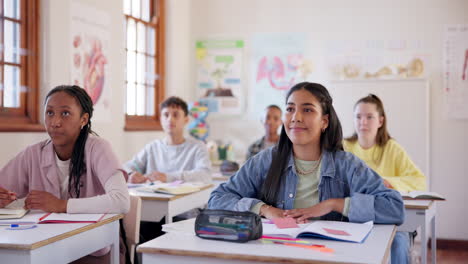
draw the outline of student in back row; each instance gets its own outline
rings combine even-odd
[[[7,205],[17,198],[25,198],[25,209],[38,209],[46,212],[65,213],[127,213],[130,206],[130,201],[123,170],[117,157],[113,152],[109,143],[103,139],[95,136],[91,128],[91,120],[93,113],[93,103],[85,90],[77,86],[63,86],[56,87],[47,94],[45,105],[45,126],[50,139],[38,143],[28,147],[7,163],[0,171],[0,208]],[[75,263],[109,263],[110,259],[109,248],[105,248],[79,260]]]
[[[419,168],[415,165],[403,148],[393,139],[391,138],[387,129],[387,118],[382,101],[375,94],[371,94],[358,100],[354,108],[354,117],[355,133],[344,141],[344,149],[352,153],[367,163],[367,165],[378,173],[382,178],[386,187],[400,191],[426,190],[426,178]],[[392,245],[392,263],[410,263],[409,257],[410,237],[407,232],[397,232]]]
[[[162,139],[157,139],[149,143],[124,166],[130,174],[129,182],[134,183],[143,183],[149,181],[174,182],[172,181],[181,180],[187,182],[203,182],[207,183],[211,182],[211,165],[207,148],[205,144],[201,141],[184,137],[184,130],[189,120],[188,115],[188,108],[186,102],[177,97],[169,97],[160,105],[161,113],[160,121],[166,136]]]
[[[256,141],[250,145],[247,152],[246,159],[247,160],[261,151],[272,146],[276,145],[279,139],[278,129],[282,124],[281,118],[282,114],[281,108],[276,105],[269,105],[265,110],[264,116],[262,118],[262,122],[265,131],[265,135],[260,139]]]

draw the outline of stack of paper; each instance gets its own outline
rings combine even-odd
[[[14,201],[3,208],[0,208],[0,219],[12,219],[21,218],[29,211],[23,208],[25,198],[21,199],[19,199]]]

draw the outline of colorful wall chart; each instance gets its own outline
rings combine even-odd
[[[261,114],[268,105],[273,104],[283,107],[285,95],[289,89],[297,82],[303,81],[303,72],[301,70],[305,65],[305,61],[303,57],[306,36],[302,33],[261,33],[253,36],[252,41],[252,45],[251,68],[250,72],[254,76],[250,76],[251,84],[251,89],[253,93],[250,110],[255,114]]]
[[[243,52],[244,42],[241,40],[205,40],[196,42],[196,80],[199,100],[209,106],[210,112],[224,114],[240,114],[242,110],[244,97],[242,87],[242,78]]]
[[[444,74],[443,78],[444,82],[444,90],[446,106],[446,115],[448,119],[468,119],[468,24],[463,25],[448,25],[445,30],[443,58],[444,70]]]
[[[109,28],[110,24],[109,15],[106,13],[76,2],[72,2],[71,7],[70,40],[72,57],[71,64],[71,83],[78,85],[86,90],[90,96],[94,105],[95,115],[94,120],[108,122],[111,118],[110,109],[111,93],[109,85],[109,77],[108,70],[109,60],[108,52],[110,40]]]

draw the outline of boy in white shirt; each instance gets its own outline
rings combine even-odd
[[[189,120],[187,104],[180,97],[169,97],[160,105],[161,113],[160,121],[163,129],[166,134],[165,138],[155,140],[149,143],[124,166],[130,175],[129,180],[130,183],[142,183],[150,181],[172,182],[178,180],[196,182],[203,182],[207,183],[211,182],[211,165],[207,148],[202,141],[184,137],[184,130]]]

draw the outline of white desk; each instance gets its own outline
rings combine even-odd
[[[174,233],[167,229],[169,233],[141,245],[137,247],[137,251],[143,255],[143,263],[164,263],[168,264],[175,263],[285,263],[321,263],[325,262],[342,263],[388,263],[389,259],[391,246],[396,230],[395,225],[375,225],[364,243],[350,243],[319,239],[309,239],[319,244],[323,244],[330,248],[334,249],[335,253],[325,253],[307,249],[274,244],[264,244],[258,240],[245,243],[236,243],[202,239],[195,236],[193,231],[193,220],[186,220],[192,225],[187,227],[179,226],[174,226]],[[192,230],[188,232],[183,230]]]
[[[172,195],[156,193],[141,192],[134,189],[129,189],[130,196],[131,195],[139,196],[142,200],[141,221],[159,222],[165,215],[167,224],[172,222],[172,217],[195,208],[203,207],[208,201],[211,192],[213,188],[213,185],[208,185],[203,187],[200,191],[183,195]]]
[[[432,257],[432,263],[436,263],[436,202],[432,200],[404,200],[406,214],[406,218],[404,223],[398,227],[397,231],[413,232],[419,227],[421,227],[421,251],[422,263],[425,264],[427,263],[427,249],[428,231],[430,226],[432,237],[431,241]]]
[[[111,246],[111,262],[115,264],[119,263],[119,220],[124,215],[107,215],[105,219],[97,223],[91,224],[38,224],[36,228],[24,230],[7,230],[7,226],[0,226],[0,258],[2,263],[67,263],[85,256],[107,246]],[[27,221],[34,218],[31,213],[18,221]],[[42,212],[36,214],[45,215]]]

